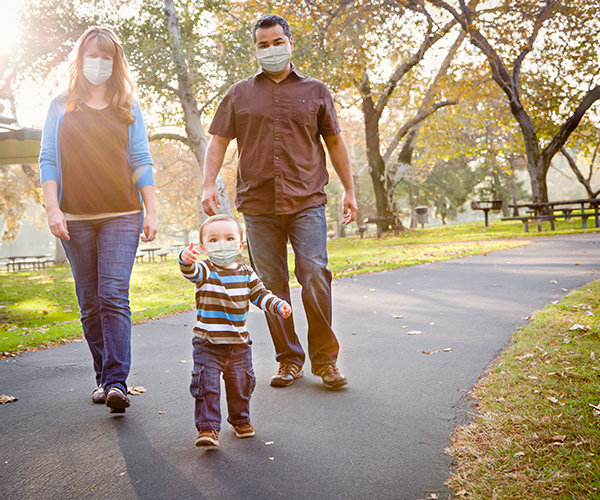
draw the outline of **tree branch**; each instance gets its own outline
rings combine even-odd
[[[577,108],[562,126],[556,135],[546,147],[542,150],[542,157],[546,160],[552,159],[557,152],[563,147],[571,134],[577,127],[579,123],[587,111],[594,103],[600,99],[600,84],[590,91],[581,102]],[[548,168],[550,162],[548,160]]]
[[[151,134],[148,136],[148,140],[151,141],[169,140],[173,140],[181,142],[187,146],[190,147],[187,137],[178,134],[170,133],[157,133],[155,134]]]

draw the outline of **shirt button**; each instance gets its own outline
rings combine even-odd
[[[279,103],[279,99],[278,101],[276,98],[275,103]]]
[[[275,140],[278,141],[279,139],[279,137],[275,137]]]
[[[275,156],[275,159],[277,160],[280,158],[277,156]]]

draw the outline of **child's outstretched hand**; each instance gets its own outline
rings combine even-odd
[[[284,318],[288,318],[291,315],[292,311],[291,307],[287,302],[283,302],[280,307],[279,310],[280,315]]]
[[[181,255],[181,260],[187,264],[192,264],[192,263],[197,261],[197,257],[200,253],[199,251],[194,248],[194,244],[192,242],[188,247],[184,249]]]

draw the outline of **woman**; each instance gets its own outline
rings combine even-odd
[[[146,130],[140,108],[133,96],[134,88],[123,49],[113,31],[103,27],[91,27],[81,36],[73,50],[68,91],[52,101],[44,127],[40,157],[41,179],[49,227],[53,235],[61,239],[74,276],[84,335],[92,353],[97,386],[92,395],[93,403],[106,403],[112,413],[124,413],[129,404],[126,382],[131,363],[131,314],[129,306],[129,282],[139,240],[140,227],[144,228],[141,241],[153,241],[157,230],[154,182]]]

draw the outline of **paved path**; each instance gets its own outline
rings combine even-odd
[[[326,391],[318,379],[309,374],[289,388],[273,389],[267,383],[276,366],[262,312],[255,310],[249,315],[258,383],[252,402],[252,416],[257,432],[256,438],[239,440],[225,423],[218,451],[194,448],[193,402],[188,390],[191,367],[190,328],[194,320],[192,312],[133,328],[133,366],[128,383],[147,387],[148,393],[134,397],[125,416],[110,416],[105,407],[90,404],[93,376],[88,350],[84,341],[0,361],[0,393],[18,396],[18,403],[0,405],[0,497],[14,499],[104,499],[115,498],[164,499],[416,499],[429,497],[432,491],[447,499],[448,491],[442,486],[451,468],[451,458],[443,453],[453,428],[467,420],[466,393],[510,340],[512,332],[524,323],[527,316],[570,291],[600,277],[600,240],[597,233],[579,236],[543,238],[526,247],[462,259],[338,280],[334,284],[334,323],[342,346],[340,365],[350,381],[346,391]],[[296,292],[292,303],[300,310],[300,298]],[[301,331],[305,331],[304,320],[298,316]],[[440,354],[422,354],[430,349]]]

